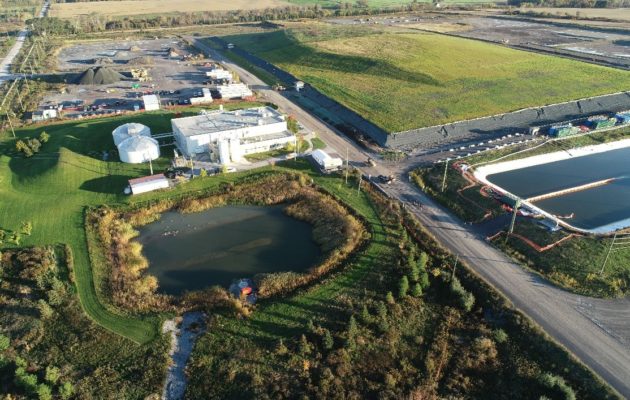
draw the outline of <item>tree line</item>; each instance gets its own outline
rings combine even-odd
[[[148,16],[144,15],[120,17],[107,16],[98,13],[80,16],[72,20],[67,20],[54,17],[48,17],[30,20],[26,22],[33,25],[33,32],[39,35],[74,35],[88,33],[95,33],[107,31],[178,27],[183,26],[254,22],[260,22],[274,20],[287,20],[305,18],[313,19],[331,17],[354,16],[415,11],[431,6],[429,3],[420,3],[415,1],[405,5],[384,8],[370,8],[360,4],[341,3],[333,8],[324,8],[319,5],[303,6],[291,6],[253,10],[208,11],[198,12],[184,12],[172,15],[156,15]]]

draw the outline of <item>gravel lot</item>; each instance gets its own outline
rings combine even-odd
[[[78,74],[91,67],[102,65],[114,69],[130,77],[117,83],[105,85],[79,85],[72,83],[70,78],[64,93],[50,93],[45,96],[42,105],[50,105],[81,100],[82,105],[77,112],[68,112],[67,117],[83,113],[83,106],[96,105],[95,113],[114,113],[118,110],[132,110],[135,104],[142,105],[141,96],[148,92],[158,92],[162,101],[172,101],[176,104],[178,100],[188,99],[203,88],[206,80],[204,63],[212,61],[206,58],[191,62],[183,60],[184,56],[190,53],[186,44],[177,38],[168,39],[142,40],[116,42],[110,41],[72,45],[61,50],[58,57],[58,69],[60,73]],[[130,72],[131,68],[147,68],[152,81],[140,82],[131,78]],[[170,48],[174,48],[179,56],[169,56]],[[142,64],[132,60],[142,58]],[[103,64],[102,59],[112,60]],[[139,84],[139,88],[134,88],[133,84]],[[103,106],[100,111],[97,106]],[[96,62],[100,58],[100,63]]]

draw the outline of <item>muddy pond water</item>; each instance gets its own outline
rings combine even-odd
[[[252,277],[256,274],[283,271],[303,271],[315,265],[320,259],[321,251],[312,238],[312,225],[285,215],[282,206],[261,207],[253,206],[225,206],[197,213],[183,214],[176,212],[165,212],[158,221],[142,227],[138,240],[143,246],[143,252],[150,262],[148,272],[157,277],[159,284],[158,292],[177,295],[185,291],[199,290],[214,285],[228,286],[234,279]]]

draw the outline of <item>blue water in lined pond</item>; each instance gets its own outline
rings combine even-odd
[[[486,178],[492,183],[522,198],[527,198],[611,178],[618,178],[614,183],[537,202],[536,206],[552,214],[562,216],[574,213],[574,217],[565,221],[576,227],[603,232],[630,226],[630,148],[623,148],[600,153],[553,162],[490,175]]]
[[[143,252],[149,261],[149,273],[157,277],[160,292],[177,295],[185,291],[199,290],[212,285],[228,286],[235,279],[253,276],[258,273],[285,271],[303,271],[316,264],[321,254],[319,247],[312,239],[312,225],[287,216],[282,207],[226,206],[198,213],[186,214],[167,212],[156,222],[146,225],[140,229],[139,241],[143,246]]]

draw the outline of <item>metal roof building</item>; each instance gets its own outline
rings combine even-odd
[[[129,180],[129,186],[133,194],[139,194],[148,192],[169,187],[169,182],[166,177],[162,174],[156,174],[158,175],[153,175]]]
[[[264,151],[283,146],[294,141],[295,137],[287,129],[287,123],[284,116],[277,111],[269,107],[261,107],[232,111],[225,111],[221,110],[190,117],[175,119],[171,120],[173,131],[178,148],[187,156],[208,152],[219,160],[219,144],[223,147],[222,163],[228,163],[225,155],[229,153],[231,160],[235,161],[244,155]],[[226,153],[225,146],[229,146],[230,151]]]
[[[159,110],[160,108],[160,103],[159,98],[155,95],[151,94],[153,95],[143,95],[142,98],[144,105],[145,110],[148,111]]]
[[[232,83],[230,84],[222,85],[218,85],[216,88],[222,99],[226,99],[243,98],[253,96],[253,92],[243,83]]]

